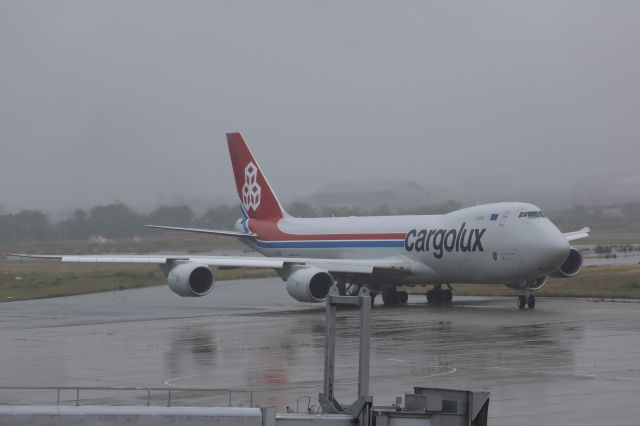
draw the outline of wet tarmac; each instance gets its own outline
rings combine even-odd
[[[164,286],[160,287],[44,300],[0,303],[0,386],[114,386],[231,388],[252,390],[257,404],[295,407],[297,396],[308,395],[315,401],[322,385],[324,345],[324,305],[299,304],[288,297],[282,282],[274,278],[217,283],[213,294],[203,298],[181,299]],[[375,405],[389,405],[395,401],[395,396],[410,392],[413,386],[444,387],[491,391],[490,423],[496,425],[563,424],[567,425],[640,424],[640,302],[539,298],[535,311],[517,311],[514,298],[455,298],[451,308],[428,307],[423,296],[411,296],[408,306],[392,308],[377,306],[373,311],[371,368],[371,387]],[[337,357],[337,398],[350,404],[357,393],[358,310],[340,310]],[[1,391],[0,402],[30,402],[35,393]]]

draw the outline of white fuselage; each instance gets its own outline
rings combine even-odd
[[[480,205],[440,215],[382,216],[377,217],[301,218],[285,217],[276,222],[267,223],[251,219],[238,222],[238,230],[252,230],[259,238],[247,243],[266,256],[287,257],[307,257],[331,259],[373,259],[402,257],[413,261],[412,274],[404,277],[393,276],[394,284],[431,283],[515,283],[548,275],[559,267],[569,255],[570,245],[554,224],[542,215],[531,215],[540,211],[533,204],[509,202]],[[390,278],[384,274],[374,274],[370,279],[371,283],[382,282]]]

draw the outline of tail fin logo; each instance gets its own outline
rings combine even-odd
[[[249,162],[245,169],[245,181],[242,190],[242,204],[247,211],[252,209],[256,212],[260,204],[261,188],[257,181],[257,167],[253,162]]]
[[[240,134],[236,132],[234,133],[227,133],[227,139],[229,151],[237,193],[242,211],[247,218],[259,220],[278,220],[284,217],[285,213],[277,199],[263,171],[259,168],[259,164],[253,155]]]

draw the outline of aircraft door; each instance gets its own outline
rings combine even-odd
[[[504,226],[510,214],[510,212],[508,211],[504,211],[502,215],[502,217],[500,221],[499,226]]]

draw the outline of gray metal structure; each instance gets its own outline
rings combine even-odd
[[[52,405],[55,396],[55,406],[67,406],[71,404],[76,406],[91,405],[96,398],[111,399],[115,397],[116,401],[120,400],[118,396],[132,397],[148,406],[185,406],[176,400],[176,395],[187,395],[191,398],[201,396],[205,401],[210,398],[214,399],[219,404],[223,399],[228,407],[254,407],[253,391],[249,390],[202,388],[133,387],[74,386],[42,386],[38,387],[28,386],[0,386],[0,402],[8,398],[8,393],[19,394],[25,392],[38,393],[45,396],[43,400],[44,405]],[[238,398],[239,394],[243,398]]]
[[[0,425],[28,426],[79,426],[92,425],[105,426],[117,424],[123,424],[137,426],[168,426],[176,424],[198,426],[225,425],[232,426],[275,426],[275,416],[268,413],[274,409],[239,407],[185,407],[131,406],[104,406],[100,405],[84,406],[69,405],[65,406],[45,405],[41,406],[0,406]],[[274,420],[270,423],[266,422],[270,419]]]
[[[323,413],[343,413],[352,415],[359,425],[367,426],[377,423],[398,426],[432,425],[451,426],[486,426],[489,400],[489,392],[476,392],[472,391],[415,387],[414,393],[405,395],[405,406],[401,407],[399,403],[391,407],[373,407],[373,398],[369,393],[371,297],[366,286],[360,289],[358,296],[341,296],[338,287],[334,284],[329,293],[326,303],[326,333],[323,392],[318,396]],[[360,307],[360,328],[358,398],[349,406],[342,406],[336,399],[334,394],[336,343],[336,312],[339,305],[356,306]]]
[[[371,298],[367,287],[361,287],[358,296],[341,296],[336,285],[333,285],[329,293],[326,303],[326,332],[324,384],[323,391],[319,396],[319,401],[323,411],[327,413],[348,413],[359,420],[359,425],[369,425],[372,421],[371,413],[373,398],[369,393],[370,343],[370,330]],[[334,397],[336,337],[336,311],[338,305],[360,306],[360,334],[358,392],[358,398],[348,407],[343,407]]]
[[[400,404],[390,407],[374,407],[373,412],[377,424],[384,424],[384,418],[388,426],[405,426],[428,425],[451,426],[487,426],[489,399],[489,392],[416,387],[413,394],[406,394],[404,398],[405,402],[404,408]]]

